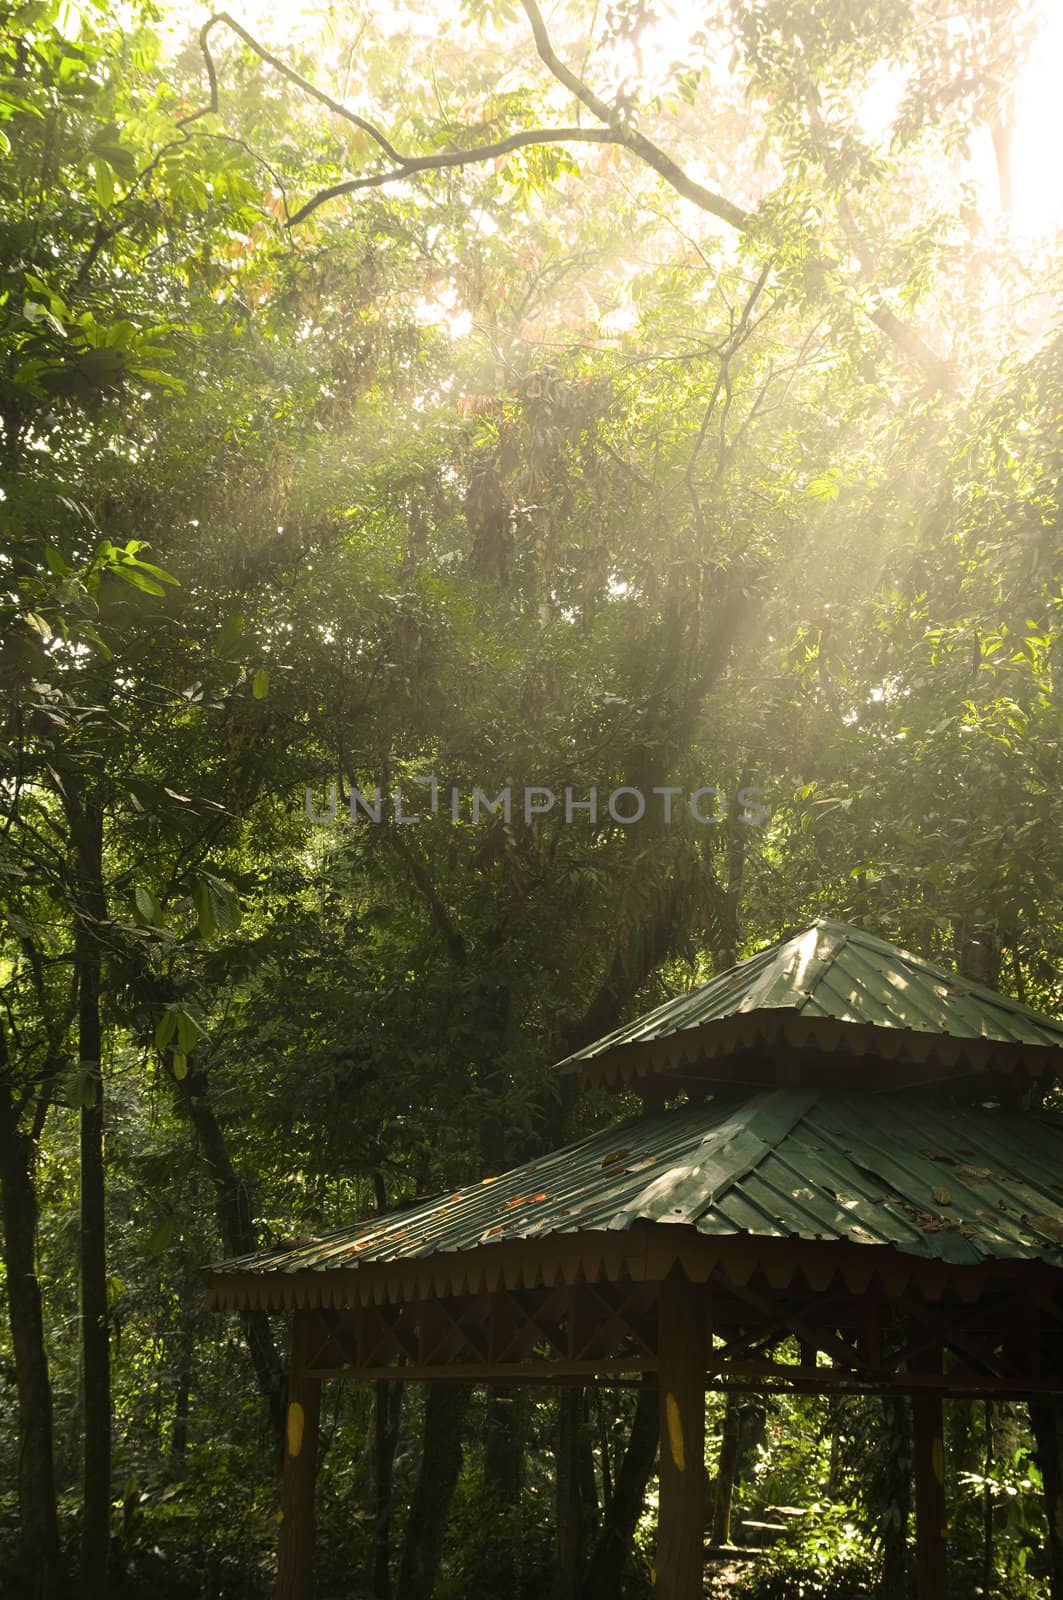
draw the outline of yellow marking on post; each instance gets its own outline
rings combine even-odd
[[[668,1393],[666,1397],[666,1409],[667,1427],[672,1458],[677,1470],[682,1473],[685,1469],[685,1453],[682,1420],[678,1403],[674,1394]]]
[[[932,1468],[935,1479],[941,1484],[944,1480],[944,1473],[943,1446],[940,1438],[934,1438],[931,1449],[931,1456]]]
[[[287,1422],[287,1443],[288,1455],[293,1458],[299,1455],[302,1447],[304,1423],[304,1411],[302,1405],[297,1402],[291,1402],[288,1407]]]

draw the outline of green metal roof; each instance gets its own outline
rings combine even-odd
[[[1051,1115],[943,1107],[922,1096],[904,1098],[841,1094],[810,1088],[715,1098],[602,1132],[501,1175],[379,1218],[349,1225],[293,1247],[262,1251],[214,1267],[216,1274],[287,1274],[431,1257],[500,1243],[601,1230],[627,1230],[645,1222],[686,1225],[707,1236],[841,1241],[893,1248],[903,1254],[958,1265],[995,1261],[1039,1261],[1063,1268],[1063,1121]]]
[[[991,1041],[1020,1050],[1063,1049],[1063,1023],[851,926],[821,918],[804,931],[768,947],[697,988],[667,1002],[567,1058],[559,1065],[569,1069],[632,1046],[642,1046],[740,1018],[776,1023],[785,1015],[812,1024],[820,1020],[969,1041]],[[748,1028],[736,1035],[732,1027],[728,1036],[746,1043],[755,1036]]]

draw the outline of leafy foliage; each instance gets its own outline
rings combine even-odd
[[[108,1360],[113,1389],[112,1572],[128,1593],[251,1595],[268,1587],[276,1508],[269,1434],[283,1362],[279,1327],[206,1323],[198,1310],[203,1262],[372,1212],[509,1164],[616,1114],[615,1104],[565,1098],[546,1064],[819,911],[857,921],[1051,1009],[1061,1002],[1058,652],[1063,389],[1054,250],[1020,238],[962,166],[978,135],[995,144],[1003,200],[1010,101],[1036,22],[1024,4],[981,0],[956,21],[927,0],[721,4],[669,35],[651,7],[557,8],[544,48],[533,5],[358,14],[339,6],[282,30],[122,5],[35,0],[6,7],[0,45],[0,530],[0,786],[0,1168],[36,1255],[64,1556],[81,1520],[80,1138],[95,1112],[106,1130]],[[797,1503],[796,1535],[752,1577],[749,1593],[865,1593],[892,1530],[903,1557],[909,1525],[890,1476],[900,1449],[870,1402],[825,1403],[780,1399],[739,1475],[738,1519]],[[555,1529],[556,1396],[536,1394],[516,1444],[524,1488],[500,1501],[490,1407],[472,1400],[438,1593],[545,1592]],[[366,1589],[419,1537],[406,1513],[421,1470],[425,1400],[408,1398],[390,1436],[380,1396],[340,1387],[325,1425],[322,1578]],[[958,1561],[980,1581],[985,1548],[1016,1594],[1043,1584],[1042,1518],[1024,1421],[1008,1412],[952,1441]],[[633,1425],[630,1396],[601,1393],[583,1434],[588,1549]],[[626,825],[604,803],[615,789],[691,792],[704,784],[729,803],[716,823],[658,805]],[[14,1341],[4,1328],[5,1483],[24,1464]],[[598,810],[474,810],[471,797],[539,786]],[[316,823],[333,789],[385,796],[380,818]],[[85,972],[101,973],[102,1062],[85,1049]],[[885,128],[875,128],[866,97],[885,83],[898,90]],[[389,1518],[368,1513],[387,1456]],[[1,1503],[14,1585],[17,1505]],[[740,791],[764,797],[764,822],[743,821]],[[652,1483],[639,1540],[653,1543]]]

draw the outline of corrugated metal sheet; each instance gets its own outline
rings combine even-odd
[[[685,995],[681,995],[570,1056],[559,1065],[567,1068],[630,1045],[642,1045],[727,1019],[758,1013],[786,1013],[811,1019],[828,1018],[842,1022],[1037,1048],[1063,1049],[1063,1023],[853,927],[821,918],[801,933],[769,947]]]
[[[292,1248],[268,1250],[217,1266],[216,1273],[287,1273],[348,1269],[363,1263],[426,1258],[506,1241],[600,1230],[625,1230],[643,1221],[691,1225],[704,1235],[844,1241],[893,1247],[904,1254],[956,1264],[1033,1259],[1063,1267],[1063,1121],[1050,1115],[939,1107],[924,1097],[906,1100],[800,1089],[768,1091],[749,1098],[722,1097],[610,1129],[506,1173],[384,1217],[345,1227]]]

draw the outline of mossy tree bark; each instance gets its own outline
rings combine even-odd
[[[36,1269],[37,1199],[33,1167],[34,1139],[18,1127],[18,1110],[12,1090],[6,1036],[0,1028],[0,1213],[3,1225],[3,1255],[17,1394],[20,1442],[18,1481],[22,1580],[28,1600],[58,1600],[63,1588],[61,1567],[54,1466],[53,1403],[44,1331],[40,1287]]]
[[[424,1415],[422,1458],[409,1515],[397,1589],[397,1600],[431,1600],[440,1561],[450,1505],[461,1467],[464,1427],[472,1390],[470,1385],[441,1382],[429,1384]]]
[[[624,1569],[630,1555],[648,1481],[652,1473],[658,1450],[658,1402],[656,1385],[643,1384],[639,1390],[626,1448],[616,1475],[612,1494],[605,1505],[601,1528],[590,1557],[582,1600],[613,1600],[620,1593]]]
[[[1035,1439],[1038,1465],[1042,1475],[1044,1500],[1048,1527],[1048,1551],[1051,1600],[1063,1600],[1063,1450],[1061,1446],[1061,1406],[1058,1400],[1048,1397],[1029,1401],[1028,1407],[1031,1429]]]

